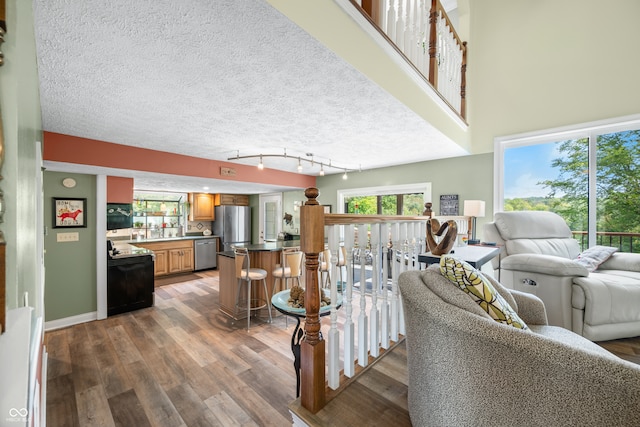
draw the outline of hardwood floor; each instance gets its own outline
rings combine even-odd
[[[156,303],[154,307],[46,333],[45,344],[49,353],[47,388],[47,425],[51,427],[78,426],[278,426],[292,425],[288,407],[295,399],[295,376],[290,341],[295,321],[289,321],[287,327],[283,316],[274,317],[272,325],[262,319],[252,319],[251,330],[247,333],[244,320],[234,323],[218,311],[218,271],[209,271],[184,276],[185,283],[173,278],[158,281],[165,285],[156,288]],[[307,418],[314,425],[339,425],[344,426],[381,425],[408,426],[406,354],[404,343],[400,343],[383,358],[356,380],[321,412]],[[640,337],[598,343],[626,360],[640,364]]]
[[[276,317],[271,325],[260,319],[252,319],[251,330],[247,332],[244,320],[235,324],[217,311],[218,275],[215,270],[197,274],[197,279],[156,288],[156,303],[154,307],[46,333],[45,344],[49,353],[47,401],[47,425],[52,426],[164,426],[291,425],[291,419],[287,406],[295,397],[295,376],[290,345],[293,321],[286,330],[284,317]]]

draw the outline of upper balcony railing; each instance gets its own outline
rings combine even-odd
[[[432,86],[462,119],[466,119],[466,102],[465,98],[466,86],[466,63],[467,43],[461,41],[439,0],[350,0],[406,59]]]

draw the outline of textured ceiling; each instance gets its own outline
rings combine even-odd
[[[231,156],[288,152],[293,157],[313,153],[315,159],[350,169],[367,169],[466,154],[463,150],[413,112],[298,27],[263,0],[34,0],[34,7],[43,127],[47,131],[211,159],[226,160]],[[136,188],[193,191],[202,189],[203,181],[121,171],[121,176],[134,176]],[[277,189],[208,179],[212,191],[261,192]],[[298,163],[291,160],[265,159],[265,167],[294,171]],[[64,166],[50,164],[51,170]],[[244,163],[256,164],[256,159]]]

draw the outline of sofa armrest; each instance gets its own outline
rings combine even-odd
[[[571,276],[586,277],[590,274],[585,267],[572,260],[558,256],[539,254],[516,254],[505,257],[501,262],[501,269],[509,270],[524,271],[545,274],[555,276]]]
[[[509,291],[516,302],[518,308],[517,312],[518,314],[524,322],[530,325],[548,325],[548,321],[544,304],[542,300],[536,296],[532,294],[514,290],[509,290]]]
[[[616,252],[603,263],[598,267],[598,270],[611,270],[634,271],[640,272],[640,254],[632,253]]]

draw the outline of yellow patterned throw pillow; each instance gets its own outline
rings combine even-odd
[[[498,293],[489,280],[484,277],[483,274],[466,262],[449,256],[441,256],[440,265],[441,274],[447,278],[465,292],[485,310],[492,318],[498,322],[510,325],[516,328],[523,329],[528,329],[527,325],[520,318],[517,314],[502,296]]]

